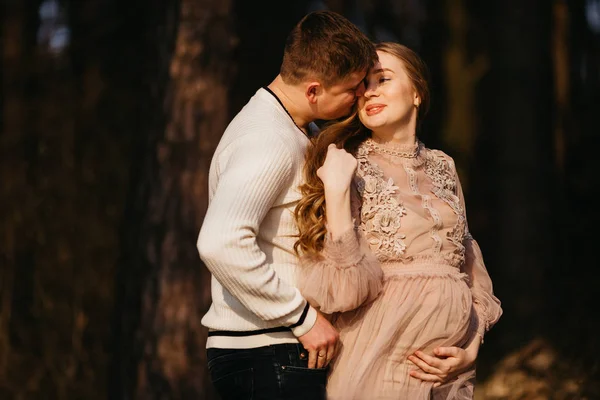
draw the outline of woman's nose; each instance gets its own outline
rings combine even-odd
[[[377,96],[378,92],[377,91],[377,86],[375,85],[370,84],[366,84],[365,89],[363,95],[366,97],[373,97]]]

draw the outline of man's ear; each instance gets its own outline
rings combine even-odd
[[[320,96],[323,90],[323,89],[322,85],[318,82],[316,81],[312,81],[314,82],[309,82],[306,87],[305,94],[306,98],[308,99],[311,104],[316,104],[318,96]]]

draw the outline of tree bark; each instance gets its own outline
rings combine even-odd
[[[117,377],[113,377],[112,393],[119,398],[160,399],[165,398],[180,399],[213,398],[212,385],[208,382],[205,351],[206,330],[201,324],[201,318],[210,304],[209,273],[202,265],[195,246],[197,236],[207,205],[208,174],[211,156],[229,120],[228,94],[232,71],[232,56],[236,41],[232,30],[231,2],[226,0],[183,0],[174,8],[168,8],[169,13],[177,9],[175,41],[172,51],[169,45],[170,27],[164,28],[160,36],[157,82],[151,82],[154,102],[164,99],[164,117],[156,116],[160,109],[148,110],[149,130],[141,139],[139,151],[142,156],[135,165],[133,190],[126,222],[123,229],[123,255],[118,283],[120,292],[117,307],[124,307],[116,324],[119,334],[115,349],[125,356],[116,355],[113,366],[123,366]],[[161,69],[168,66],[168,84],[163,88]],[[167,18],[171,26],[174,18]]]
[[[490,68],[479,86],[480,99],[477,110],[480,120],[481,133],[477,137],[475,161],[471,173],[474,188],[468,199],[471,230],[482,246],[498,297],[503,301],[504,316],[500,325],[507,328],[492,331],[506,345],[517,345],[540,326],[545,305],[544,299],[546,288],[544,281],[555,260],[555,250],[558,243],[556,232],[556,202],[554,145],[552,119],[553,95],[551,48],[551,35],[552,3],[540,0],[525,2],[513,0],[471,4],[482,20],[482,32],[487,50]]]
[[[107,67],[115,83],[127,89],[122,92],[121,99],[136,102],[137,106],[126,109],[129,114],[121,116],[129,123],[130,148],[129,189],[120,228],[119,258],[115,278],[114,312],[111,330],[108,399],[132,399],[136,397],[139,369],[145,344],[144,339],[149,333],[143,332],[141,327],[142,297],[144,288],[152,283],[159,268],[157,261],[147,257],[152,245],[148,217],[153,208],[150,202],[151,193],[158,191],[158,176],[157,148],[164,135],[166,123],[165,99],[180,9],[179,1],[173,0],[166,2],[156,1],[146,2],[142,1],[123,4],[119,10],[114,2],[115,11],[119,11],[120,20],[127,22],[127,32],[121,32],[122,40],[116,55],[111,58]],[[75,4],[72,8],[88,15],[93,14],[95,4]],[[85,36],[86,24],[82,22],[80,35]],[[74,60],[74,65],[78,66],[83,61]]]
[[[36,158],[36,137],[31,119],[32,103],[31,87],[34,75],[34,66],[36,44],[35,33],[38,25],[37,10],[39,1],[12,1],[3,3],[0,19],[0,57],[2,61],[0,76],[0,181],[2,182],[0,196],[0,273],[0,398],[26,392],[26,388],[21,387],[24,380],[21,374],[25,362],[19,363],[27,351],[23,343],[29,341],[18,333],[27,332],[32,318],[31,309],[32,305],[35,245],[31,227],[35,206],[30,183],[32,165]],[[18,378],[18,383],[10,381]]]
[[[309,0],[296,0],[292,2],[288,2],[277,0],[265,0],[258,2],[243,0],[234,0],[234,9],[236,17],[235,27],[239,42],[234,54],[235,74],[232,79],[230,95],[230,115],[235,115],[248,101],[260,87],[270,84],[279,72],[285,43],[287,36],[291,30],[307,11]]]
[[[552,326],[558,334],[553,336],[569,357],[585,364],[585,368],[595,371],[593,378],[597,384],[599,372],[590,366],[597,364],[597,355],[600,351],[600,341],[596,333],[600,327],[600,317],[596,311],[597,297],[597,247],[595,235],[591,234],[600,223],[600,217],[595,200],[600,196],[600,166],[596,160],[600,141],[598,133],[598,113],[600,102],[600,37],[591,28],[591,21],[586,18],[586,2],[582,0],[568,1],[557,0],[557,10],[567,14],[563,18],[568,17],[564,27],[567,31],[565,37],[568,52],[563,60],[568,66],[563,87],[561,101],[557,106],[561,119],[564,139],[563,143],[564,165],[563,181],[565,192],[564,205],[560,231],[564,239],[562,247],[564,264],[555,268],[552,301],[558,314]],[[587,12],[593,15],[591,7]],[[578,343],[574,350],[572,343]]]

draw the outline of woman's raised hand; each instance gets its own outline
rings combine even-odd
[[[317,175],[323,182],[326,191],[344,191],[348,190],[357,167],[358,162],[354,156],[343,149],[338,149],[335,144],[330,144],[328,147],[325,162],[317,171]]]

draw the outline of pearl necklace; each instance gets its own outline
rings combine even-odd
[[[373,150],[380,153],[388,155],[393,156],[404,158],[415,158],[419,155],[420,149],[419,141],[412,145],[408,146],[396,147],[393,146],[380,144],[376,142],[371,138],[370,138],[363,142]],[[399,150],[405,148],[410,150]]]

